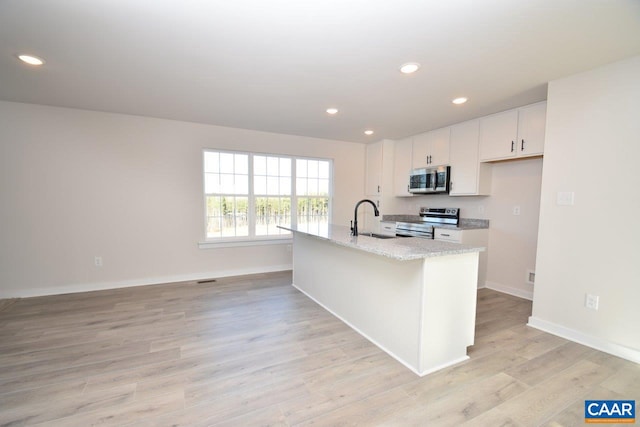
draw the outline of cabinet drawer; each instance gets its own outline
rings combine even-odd
[[[394,222],[382,222],[381,221],[379,230],[380,234],[386,235],[395,236],[396,232],[396,223]]]
[[[436,240],[451,241],[449,242],[462,243],[462,230],[458,230],[446,229],[435,228],[434,233],[434,239]]]

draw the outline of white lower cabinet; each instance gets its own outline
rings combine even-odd
[[[473,245],[479,245],[483,246],[487,249],[480,253],[478,272],[478,287],[485,287],[486,278],[488,251],[488,229],[472,229],[466,230],[442,228],[434,228],[434,240],[446,241],[454,243]]]

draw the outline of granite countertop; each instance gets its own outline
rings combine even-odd
[[[319,232],[289,227],[278,226],[281,228],[331,242],[338,245],[353,248],[398,260],[406,261],[426,258],[484,251],[485,247],[467,245],[420,238],[416,237],[383,239],[363,235],[352,236],[348,226],[330,225],[328,230]]]
[[[489,229],[489,220],[481,219],[461,218],[457,226],[448,224],[433,224],[434,228],[454,229],[461,230],[484,229]],[[382,222],[397,222],[420,223],[426,222],[418,215],[382,215]]]

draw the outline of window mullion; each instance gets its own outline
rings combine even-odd
[[[297,172],[296,168],[297,158],[292,158],[291,165],[291,224],[292,228],[297,226],[297,190],[296,186],[297,180]]]
[[[256,204],[254,190],[254,178],[253,159],[254,155],[250,153],[249,157],[248,174],[248,185],[249,189],[248,193],[248,217],[249,237],[256,237],[256,221],[255,208]]]

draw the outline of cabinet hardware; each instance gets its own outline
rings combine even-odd
[[[450,236],[449,234],[441,233],[441,236],[447,237],[451,237]]]
[[[432,155],[429,155],[429,164],[433,163],[432,162]]]
[[[380,193],[380,185],[378,185],[377,188],[377,192]]]
[[[512,139],[511,146],[511,152],[514,152],[514,149],[515,143]]]
[[[521,141],[521,151],[524,151],[524,144],[525,142],[523,138]]]

